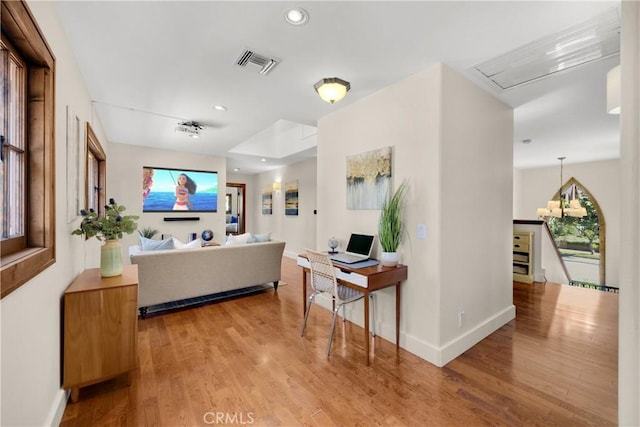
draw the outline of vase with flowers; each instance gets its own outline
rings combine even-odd
[[[95,237],[99,240],[105,242],[101,248],[101,261],[100,268],[102,277],[109,277],[121,275],[123,270],[122,261],[122,254],[119,240],[123,237],[124,233],[131,234],[137,229],[137,225],[136,220],[140,218],[135,215],[121,215],[126,210],[125,206],[117,204],[113,198],[111,198],[108,205],[105,205],[104,215],[100,215],[92,209],[86,210],[81,210],[82,220],[79,227],[72,232],[73,235],[83,235],[87,238]]]

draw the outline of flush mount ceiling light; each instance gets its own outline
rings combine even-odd
[[[285,19],[289,24],[298,26],[303,25],[307,23],[309,19],[309,16],[305,9],[299,8],[292,8],[285,10],[284,15]]]
[[[495,89],[501,91],[516,87],[595,60],[602,59],[618,54],[620,50],[620,17],[617,9],[612,9],[589,20],[552,35],[540,39],[473,67],[470,72],[477,73]]]
[[[337,77],[331,78],[324,78],[316,83],[314,87],[319,96],[325,101],[332,104],[344,98],[346,94],[350,89],[350,83]]]
[[[192,121],[185,122],[180,122],[176,128],[174,132],[183,133],[192,138],[199,138],[201,131],[204,130],[204,126],[196,122]]]

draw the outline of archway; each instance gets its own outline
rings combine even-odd
[[[564,260],[571,275],[571,280],[583,283],[601,285],[606,285],[606,228],[604,215],[596,199],[589,190],[576,179],[572,177],[564,183],[561,189],[563,200],[567,201],[573,198],[578,199],[588,214],[582,218],[566,216],[559,218],[551,217],[548,222],[554,241]],[[597,276],[589,275],[589,264],[598,266]],[[584,276],[574,275],[572,270],[589,277],[586,281]],[[557,191],[552,199],[557,201],[560,195]],[[571,262],[575,263],[572,269]]]

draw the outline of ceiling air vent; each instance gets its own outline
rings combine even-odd
[[[259,69],[259,74],[266,75],[278,64],[279,60],[275,58],[270,58],[266,56],[258,54],[256,52],[246,49],[241,54],[236,61],[236,65],[243,67],[246,67],[250,64],[257,66]]]

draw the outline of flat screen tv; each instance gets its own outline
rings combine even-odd
[[[177,212],[181,211],[196,212],[217,212],[218,200],[218,173],[214,171],[208,171],[181,169],[174,169],[144,166],[142,177],[143,199],[143,212]]]

